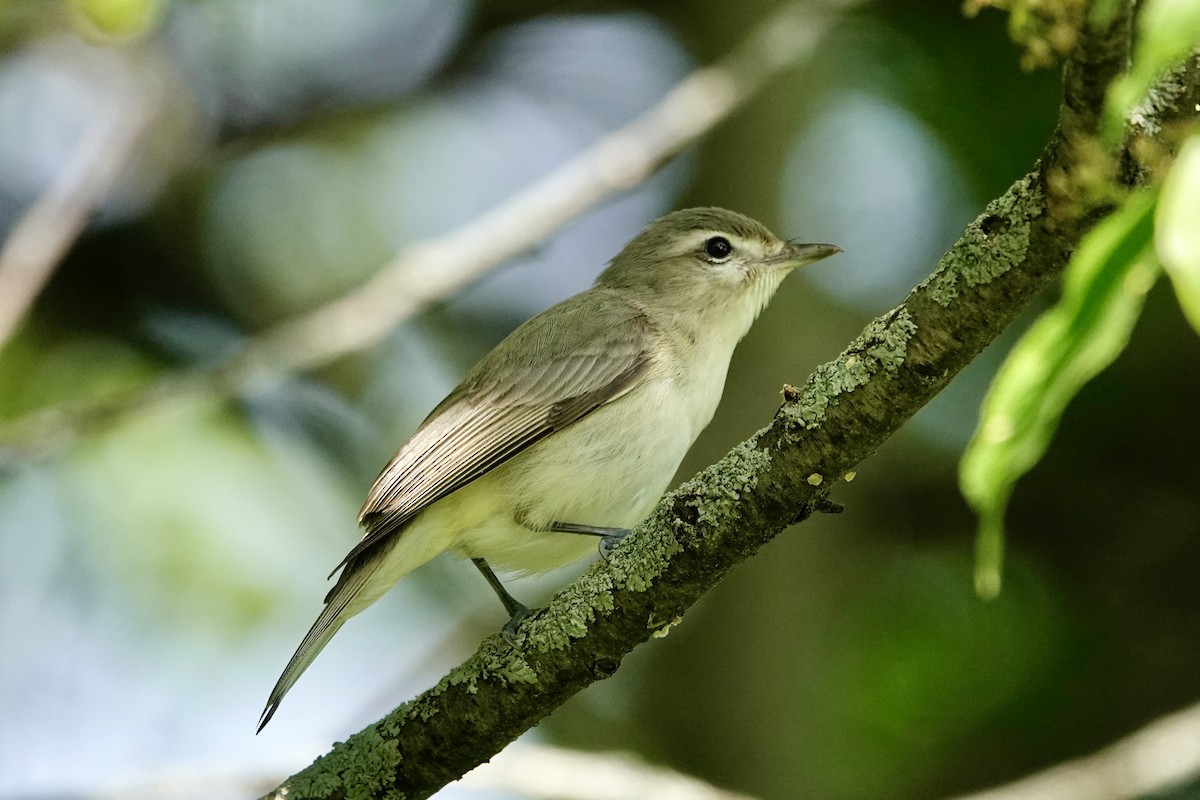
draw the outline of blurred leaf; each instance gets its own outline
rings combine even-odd
[[[1125,347],[1144,300],[1157,275],[1158,267],[1151,245],[1157,193],[1147,192],[1131,196],[1122,208],[1101,223],[1085,237],[1068,266],[1062,299],[1036,322],[1014,348],[999,371],[983,404],[979,425],[960,462],[960,488],[979,516],[975,580],[976,591],[983,597],[995,596],[1000,589],[1003,542],[1003,517],[1014,483],[1043,456],[1066,406],[1083,385],[1111,363]]]
[[[84,398],[99,399],[118,397],[143,385],[154,374],[152,366],[131,348],[113,339],[79,335],[54,335],[43,321],[35,316],[5,348],[0,361],[0,419],[11,419],[46,407],[71,404]]]
[[[72,0],[71,6],[77,17],[90,31],[108,37],[123,39],[137,37],[149,30],[159,18],[163,3],[159,0]]]
[[[117,596],[127,604],[127,616],[155,629],[195,631],[204,626],[225,636],[240,637],[296,596],[305,596],[305,582],[290,580],[295,575],[315,574],[322,564],[319,543],[324,540],[353,542],[353,502],[336,470],[304,441],[279,437],[267,443],[227,409],[200,399],[140,414],[83,443],[67,463],[72,513],[88,565],[106,577],[104,585],[120,588]]]
[[[4,0],[0,5],[0,46],[7,50],[15,42],[20,41],[30,30],[34,30],[46,19],[62,11],[61,7],[50,6],[42,0]]]
[[[1128,112],[1144,98],[1155,80],[1182,61],[1188,54],[1200,46],[1200,3],[1195,0],[1147,0],[1139,5],[1134,55],[1130,71],[1111,86],[1107,100],[1107,111],[1103,134],[1107,145],[1115,145],[1121,135]]]
[[[1155,225],[1155,243],[1158,256],[1173,285],[1180,304],[1191,325],[1200,333],[1200,135],[1194,135],[1184,143],[1170,172],[1164,182]]]
[[[1027,565],[1015,564],[1009,590],[996,602],[980,602],[960,582],[966,554],[941,547],[894,557],[884,578],[865,587],[866,592],[839,616],[842,640],[826,657],[832,660],[822,695],[830,707],[831,719],[821,721],[827,737],[811,746],[833,764],[852,746],[857,767],[842,785],[812,795],[823,797],[923,797],[920,753],[951,753],[978,729],[994,723],[1014,701],[1048,675],[1066,647],[1066,622],[1053,587]]]

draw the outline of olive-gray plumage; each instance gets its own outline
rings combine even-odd
[[[540,573],[580,559],[595,549],[595,539],[561,530],[624,531],[641,521],[661,496],[688,448],[716,411],[732,351],[785,276],[794,268],[840,252],[834,245],[786,243],[749,217],[716,207],[677,211],[656,220],[625,246],[591,288],[526,321],[470,370],[453,392],[439,404],[378,476],[359,514],[365,535],[340,564],[341,573],[322,611],[273,688],[258,729],[268,723],[286,692],[344,622],[380,597],[401,577],[445,550],[516,573]]]

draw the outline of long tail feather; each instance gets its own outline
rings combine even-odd
[[[348,563],[337,584],[327,597],[325,607],[303,639],[273,688],[259,722],[256,733],[261,731],[271,719],[286,694],[347,619],[360,609],[356,608],[347,613],[347,608],[376,568],[379,559],[372,559],[372,563],[358,565]]]
[[[259,733],[272,718],[285,695],[346,621],[376,601],[404,575],[426,562],[444,548],[444,543],[430,538],[430,530],[419,527],[401,530],[347,561],[334,587],[325,598],[326,605],[296,650],[271,692],[257,728]]]

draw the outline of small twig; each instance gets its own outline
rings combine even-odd
[[[127,74],[112,78],[110,86],[104,87],[111,100],[83,131],[70,158],[55,180],[12,229],[0,252],[0,351],[18,327],[65,253],[85,228],[90,216],[113,189],[135,152],[135,147],[154,115],[156,94],[147,82]]]
[[[958,797],[953,800],[1130,800],[1166,791],[1200,775],[1200,703],[1157,720],[1138,731],[1089,756],[1065,762],[1006,785]]]

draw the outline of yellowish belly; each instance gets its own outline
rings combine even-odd
[[[643,520],[666,489],[695,435],[688,420],[681,418],[665,383],[645,386],[543,440],[493,472],[442,501],[456,500],[465,509],[473,507],[471,524],[463,525],[454,549],[465,556],[485,558],[499,569],[527,573],[544,572],[567,564],[597,551],[596,537],[546,531],[554,521],[602,527],[631,528]]]

